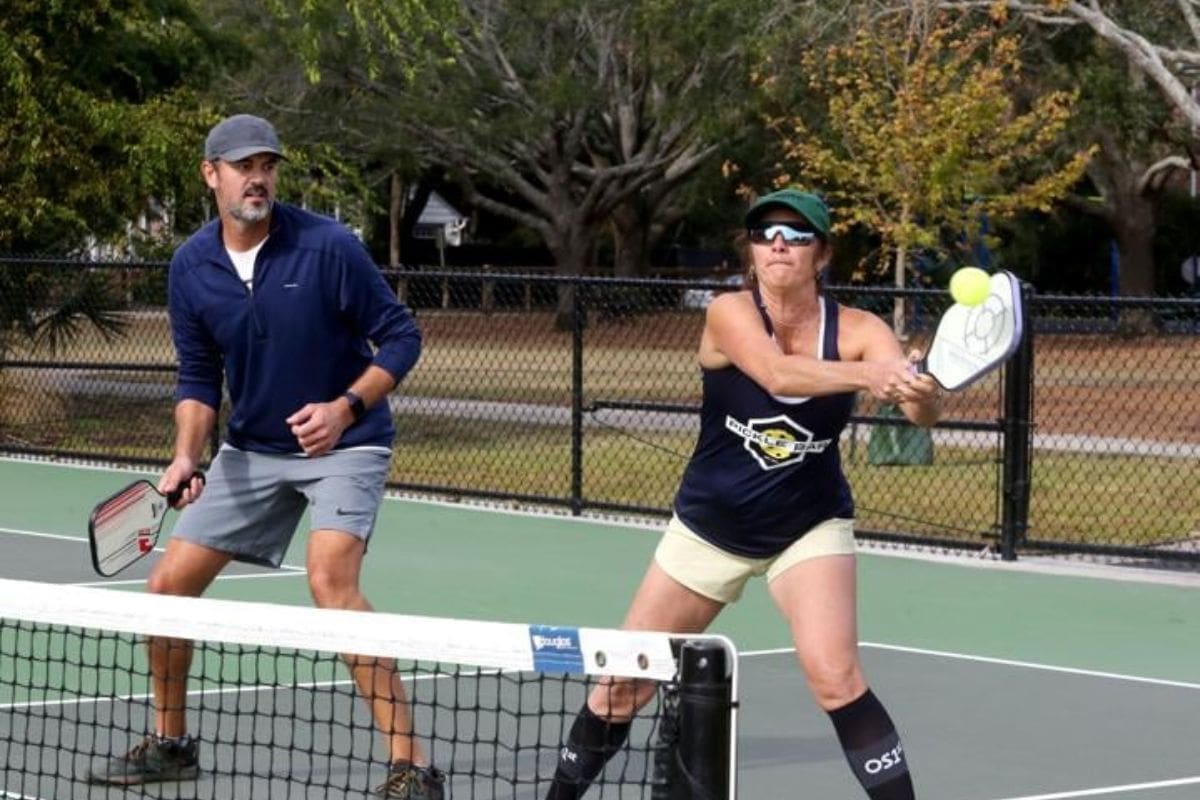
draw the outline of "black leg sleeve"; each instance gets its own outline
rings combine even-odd
[[[625,743],[631,726],[631,722],[612,722],[595,715],[586,703],[575,719],[566,743],[560,750],[558,763],[546,800],[578,800],[602,770],[605,764]]]
[[[844,707],[828,712],[840,742],[852,770],[871,800],[915,800],[914,790],[904,751],[893,723],[883,706],[869,689],[865,694]]]

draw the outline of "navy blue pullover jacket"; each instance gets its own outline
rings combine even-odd
[[[193,399],[219,409],[224,376],[232,407],[226,441],[240,449],[268,453],[298,453],[303,451],[285,420],[308,402],[328,402],[341,396],[372,362],[400,381],[416,363],[421,350],[421,335],[408,309],[397,300],[361,242],[339,222],[278,202],[272,209],[269,236],[256,257],[252,293],[240,280],[222,241],[220,220],[213,220],[188,239],[175,253],[170,266],[168,293],[172,331],[179,364],[176,400]],[[387,402],[379,403],[343,433],[337,448],[369,445],[391,447],[395,432]]]

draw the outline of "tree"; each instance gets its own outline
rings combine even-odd
[[[1155,214],[1156,197],[1162,193],[1179,152],[1186,143],[1188,133],[1172,119],[1169,107],[1161,96],[1147,89],[1145,75],[1133,69],[1108,45],[1083,31],[1065,31],[1048,39],[1044,49],[1057,67],[1049,75],[1061,74],[1081,92],[1080,112],[1072,124],[1074,139],[1098,144],[1086,171],[1095,193],[1086,197],[1079,192],[1066,197],[1070,205],[1103,219],[1112,231],[1118,250],[1120,266],[1118,292],[1126,296],[1146,296],[1155,294],[1154,241],[1157,224]]]
[[[1200,169],[1200,148],[1196,139],[1200,123],[1200,7],[1192,0],[1153,3],[1047,2],[943,2],[944,7],[982,9],[1001,21],[1011,14],[1027,21],[1040,31],[1049,62],[1057,67],[1060,82],[1081,87],[1081,114],[1074,126],[1080,139],[1098,144],[1096,154],[1086,170],[1098,194],[1092,197],[1068,197],[1073,206],[1104,219],[1113,231],[1120,258],[1119,293],[1128,296],[1148,296],[1156,292],[1153,245],[1156,227],[1155,202],[1173,172]],[[1146,327],[1128,313],[1128,327]],[[1149,83],[1158,87],[1159,93],[1147,91]]]
[[[640,15],[614,37],[621,43],[598,55],[612,62],[602,73],[611,76],[612,86],[607,91],[607,108],[600,109],[606,125],[611,163],[621,163],[629,153],[648,148],[662,155],[666,165],[647,185],[629,195],[612,210],[614,273],[620,276],[638,275],[648,265],[651,251],[664,235],[689,213],[693,198],[684,189],[707,164],[716,174],[716,154],[727,150],[746,134],[750,104],[732,98],[745,97],[750,86],[746,61],[747,49],[762,24],[746,25],[755,12],[768,10],[714,3],[705,4],[661,2],[642,5]]]
[[[356,195],[364,213],[378,210],[368,198],[379,193],[387,197],[388,237],[387,264],[402,263],[401,243],[405,227],[411,228],[430,187],[424,177],[438,171],[397,120],[406,110],[395,97],[367,90],[346,76],[365,74],[371,79],[404,87],[424,79],[439,59],[452,58],[456,48],[448,32],[459,17],[456,0],[335,0],[308,2],[297,0],[263,0],[273,14],[263,19],[260,10],[235,1],[223,0],[220,16],[230,25],[248,32],[258,56],[248,69],[230,78],[231,94],[266,108],[290,144],[321,156],[305,169],[288,169],[285,174],[311,172],[318,178],[308,184],[324,196],[311,199],[326,207],[342,205]]]
[[[195,153],[210,113],[198,92],[220,55],[232,46],[215,36],[182,0],[9,0],[0,19],[0,187],[0,252],[75,252],[90,244],[128,242],[130,225],[157,200],[160,208],[178,208],[195,176],[195,159],[180,156]],[[125,325],[110,287],[95,272],[13,262],[0,264],[0,362],[20,340],[54,351],[90,325],[107,338],[120,334]]]
[[[780,76],[797,71],[808,76],[806,91],[819,100],[820,116],[810,120],[783,113],[774,119],[784,152],[779,186],[806,180],[835,200],[839,231],[858,225],[878,234],[882,243],[880,268],[890,267],[896,286],[905,286],[912,250],[945,251],[944,243],[974,240],[982,219],[1004,219],[1024,209],[1047,209],[1077,181],[1090,155],[1085,149],[1056,164],[1048,159],[1072,112],[1075,97],[1065,92],[1052,92],[1033,98],[1024,110],[1014,99],[1023,74],[1016,37],[940,16],[923,16],[917,13],[864,20],[849,43],[806,54],[796,65],[773,63],[766,73],[765,88],[777,101],[789,98]],[[894,324],[898,333],[904,330],[903,305],[897,301]]]
[[[146,210],[149,198],[180,200],[194,180],[195,158],[183,160],[181,154],[194,154],[213,113],[198,93],[221,57],[236,47],[212,33],[184,0],[66,0],[49,4],[33,0],[10,0],[0,21],[0,183],[0,251],[69,251],[88,242],[105,242],[124,237],[128,224]]]
[[[85,325],[91,325],[107,340],[123,332],[126,324],[125,318],[113,310],[109,298],[109,289],[94,272],[68,272],[52,267],[40,269],[24,264],[0,264],[0,362],[4,361],[18,340],[25,340],[37,347],[45,347],[52,351],[73,340]]]
[[[442,164],[463,187],[470,204],[537,232],[555,258],[560,273],[574,275],[590,265],[604,235],[616,230],[621,272],[632,272],[644,265],[646,249],[680,212],[673,196],[696,170],[713,159],[726,131],[714,125],[745,93],[731,90],[738,83],[748,27],[761,25],[765,2],[735,3],[730,0],[700,4],[671,0],[632,4],[615,0],[463,0],[446,13],[448,39],[393,37],[373,33],[369,41],[389,57],[377,57],[374,69],[337,54],[365,46],[361,43],[320,42],[319,80],[363,101],[359,111],[384,107],[392,114],[393,137],[421,149],[425,162]],[[362,0],[363,9],[387,2]]]
[[[1040,24],[1052,27],[1085,26],[1122,53],[1136,69],[1142,72],[1155,84],[1166,99],[1194,129],[1200,128],[1200,98],[1194,90],[1200,73],[1200,9],[1195,0],[1177,0],[1173,2],[1135,3],[1113,0],[969,0],[954,1],[943,0],[941,7],[956,9],[986,9],[994,15],[1000,16],[1012,11]],[[1165,18],[1172,4],[1176,13],[1169,19]]]

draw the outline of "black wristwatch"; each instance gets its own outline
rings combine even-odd
[[[354,421],[357,422],[362,418],[366,410],[363,400],[358,394],[351,390],[347,390],[343,396],[348,402]]]

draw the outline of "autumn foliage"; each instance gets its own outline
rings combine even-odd
[[[1047,210],[1079,180],[1091,151],[1062,153],[1061,141],[1077,97],[1063,90],[1032,96],[1023,81],[1019,38],[993,28],[970,26],[942,17],[923,27],[910,18],[894,17],[861,26],[848,43],[802,54],[792,66],[779,65],[761,80],[768,92],[778,91],[789,70],[802,76],[815,112],[774,116],[770,121],[780,138],[782,156],[777,185],[805,184],[823,191],[835,206],[838,229],[861,226],[877,235],[883,244],[877,270],[893,269],[897,284],[904,284],[906,255],[915,249],[941,251],[947,239],[969,238],[978,232],[981,218],[1002,219],[1028,209]]]

